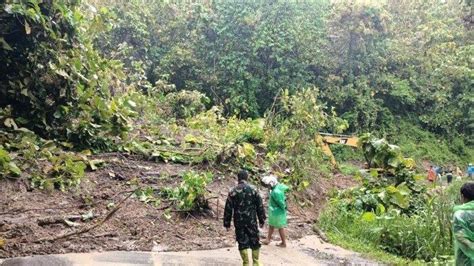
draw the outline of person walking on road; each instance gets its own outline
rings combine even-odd
[[[262,182],[269,188],[271,189],[269,200],[268,214],[269,218],[269,227],[267,239],[262,244],[268,245],[271,241],[272,235],[275,229],[278,229],[280,236],[282,242],[276,246],[282,247],[286,247],[286,239],[285,228],[287,225],[287,211],[286,196],[285,194],[288,189],[287,186],[279,183],[276,176],[270,175],[262,178]]]
[[[462,205],[458,205],[454,207],[453,223],[453,227],[452,229],[454,237],[455,261],[455,265],[474,265],[474,182],[468,182],[463,185],[460,190]]]
[[[252,249],[252,257],[253,265],[257,266],[261,265],[259,259],[259,252],[261,245],[259,239],[258,223],[263,228],[266,218],[262,200],[257,190],[252,186],[247,183],[248,177],[248,173],[243,170],[238,173],[238,185],[231,190],[226,201],[224,215],[224,226],[229,232],[231,223],[233,217],[236,239],[238,243],[238,247],[244,266],[249,265],[248,249]]]

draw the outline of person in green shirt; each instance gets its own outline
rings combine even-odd
[[[288,188],[285,184],[280,184],[275,176],[270,175],[262,178],[262,181],[270,190],[268,213],[268,221],[269,227],[267,239],[262,243],[267,246],[271,241],[272,235],[275,229],[278,229],[280,236],[282,242],[276,246],[282,247],[286,247],[286,238],[285,229],[284,229],[287,225],[287,211],[286,196],[285,194]]]
[[[462,205],[458,205],[454,207],[453,224],[453,228],[455,256],[455,265],[474,265],[474,182],[468,182],[463,185],[460,190]]]

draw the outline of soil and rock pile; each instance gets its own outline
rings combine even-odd
[[[153,251],[177,251],[211,249],[234,246],[234,235],[225,231],[222,225],[223,210],[227,193],[236,182],[232,174],[216,170],[206,169],[201,166],[194,166],[148,162],[118,154],[109,154],[98,157],[106,162],[106,166],[94,172],[89,172],[78,189],[72,192],[48,191],[33,189],[26,180],[16,181],[2,180],[0,187],[0,238],[5,242],[0,248],[0,258],[5,258],[29,255],[118,250]],[[133,196],[129,197],[137,186],[150,186],[158,190],[162,187],[172,187],[181,183],[180,174],[188,170],[203,171],[213,171],[214,181],[208,186],[210,210],[200,214],[184,213],[167,208],[166,203],[148,204]],[[337,175],[330,179],[321,178],[303,193],[288,197],[289,201],[289,223],[288,234],[291,239],[297,239],[312,233],[312,225],[324,203],[329,190],[343,188],[354,185],[354,181],[349,177]],[[90,231],[83,231],[95,225]],[[74,232],[82,232],[77,234],[67,235]],[[262,196],[267,194],[262,190]]]

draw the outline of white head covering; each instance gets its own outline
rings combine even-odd
[[[274,175],[267,175],[262,178],[262,181],[263,183],[272,187],[276,186],[278,184],[278,180],[276,176]]]

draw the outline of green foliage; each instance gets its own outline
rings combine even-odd
[[[430,190],[426,194],[427,188],[421,181],[425,177],[414,175],[414,160],[403,158],[398,147],[387,143],[384,139],[377,139],[367,134],[360,138],[360,143],[369,164],[373,167],[381,167],[381,169],[371,169],[369,173],[362,176],[362,185],[340,192],[331,201],[320,217],[320,226],[333,234],[342,236],[335,238],[353,239],[367,243],[380,250],[411,259],[427,261],[450,259],[452,252],[451,225],[452,207],[459,197],[460,182],[451,185],[446,189],[442,187]]]
[[[120,62],[102,58],[94,48],[91,41],[91,36],[99,27],[100,22],[93,12],[88,18],[81,10],[80,1],[33,1],[17,1],[0,5],[1,15],[2,38],[3,47],[0,51],[0,59],[3,63],[0,67],[1,76],[0,85],[0,108],[9,107],[17,125],[27,127],[44,137],[68,140],[83,146],[104,149],[110,148],[111,138],[120,137],[128,130],[127,112],[110,96],[123,78]]]
[[[217,105],[225,105],[225,114],[239,114],[247,116],[257,116],[269,108],[274,97],[282,87],[288,88],[292,91],[309,84],[313,74],[321,64],[317,59],[325,56],[318,47],[324,42],[324,12],[329,7],[327,1],[314,1],[298,5],[284,2],[266,3],[258,3],[250,1],[238,2],[186,3],[173,4],[169,3],[157,3],[143,7],[140,1],[129,1],[126,5],[114,5],[110,8],[114,14],[113,26],[107,35],[100,36],[98,42],[109,57],[120,58],[127,65],[131,60],[141,61],[151,83],[164,79],[175,85],[178,90],[197,90],[205,93]],[[117,45],[121,52],[116,52]]]
[[[361,177],[362,181],[362,186],[350,189],[340,194],[339,197],[344,198],[348,207],[357,211],[376,212],[385,212],[385,210],[395,209],[400,212],[408,214],[416,212],[420,204],[424,202],[424,187],[417,183],[418,176],[414,174],[414,159],[403,157],[398,146],[389,144],[385,139],[379,139],[375,138],[368,133],[360,137],[359,141],[365,157],[369,166],[369,172],[363,173]]]
[[[148,90],[158,81],[165,81],[175,85],[177,90],[198,91],[208,96],[212,104],[224,106],[223,114],[255,117],[263,114],[271,108],[282,89],[287,89],[290,96],[306,87],[316,86],[320,89],[319,98],[335,109],[349,124],[349,132],[377,131],[385,135],[395,132],[400,120],[441,136],[449,141],[459,138],[467,145],[472,146],[472,88],[470,78],[473,74],[468,60],[473,48],[469,41],[469,27],[465,27],[460,18],[464,18],[466,6],[453,1],[440,2],[435,0],[425,1],[398,2],[368,1],[336,2],[322,1],[259,3],[248,1],[241,2],[183,3],[157,3],[145,6],[139,1],[131,1],[120,5],[101,0],[111,11],[109,31],[96,39],[106,57],[120,59],[142,87]],[[457,156],[465,157],[466,152],[453,149]],[[133,62],[138,62],[139,67],[134,71]]]
[[[91,153],[88,150],[81,153],[69,152],[64,151],[67,147],[71,147],[69,143],[57,143],[39,138],[35,133],[24,128],[19,128],[6,131],[0,130],[0,140],[5,141],[3,145],[0,145],[0,167],[2,176],[8,176],[12,177],[21,175],[30,180],[32,187],[36,188],[52,190],[57,189],[64,191],[78,186],[85,174],[86,164],[96,169],[100,164],[100,160],[95,160],[89,161],[87,157]]]
[[[182,175],[183,180],[180,185],[174,188],[169,188],[163,191],[164,196],[169,199],[176,202],[179,210],[188,211],[200,211],[208,207],[208,203],[206,197],[208,193],[207,189],[207,185],[212,181],[212,174],[208,173],[203,173],[201,174],[191,171],[187,172]]]
[[[358,174],[360,170],[358,166],[352,165],[347,163],[344,163],[340,164],[338,168],[339,168],[340,172],[345,175],[354,176]]]
[[[239,119],[235,116],[227,118],[223,117],[220,108],[214,107],[209,110],[186,120],[187,127],[193,130],[199,135],[187,135],[188,142],[196,144],[206,150],[201,156],[201,160],[210,163],[215,163],[220,166],[223,165],[231,165],[251,170],[255,170],[263,166],[258,163],[261,162],[257,157],[259,151],[263,151],[265,139],[265,119]]]
[[[369,167],[370,168],[382,168],[386,170],[391,170],[391,172],[395,174],[395,171],[399,171],[405,169],[410,169],[414,167],[414,160],[410,158],[404,158],[398,146],[390,144],[384,139],[378,139],[374,137],[370,134],[363,134],[359,139],[359,144],[363,150],[364,156]]]
[[[316,134],[320,131],[325,131],[328,129],[333,129],[331,131],[339,132],[343,130],[347,127],[347,122],[337,117],[334,110],[327,111],[324,105],[318,103],[318,91],[315,89],[307,89],[298,92],[291,96],[287,90],[283,91],[277,112],[268,114],[268,120],[266,144],[269,154],[267,154],[270,163],[278,165],[284,169],[288,167],[292,170],[290,175],[288,175],[284,181],[298,189],[305,189],[312,181],[316,173],[328,173],[330,168],[329,164],[325,162],[323,154],[315,139]]]
[[[380,249],[374,244],[363,239],[357,238],[352,237],[352,236],[335,231],[327,231],[326,235],[331,243],[335,244],[344,248],[348,249],[364,254],[364,257],[370,258],[376,261],[390,265],[425,265],[425,263],[414,261],[398,256],[392,254],[384,251]]]
[[[125,144],[122,148],[124,151],[140,155],[147,159],[154,161],[170,162],[179,163],[187,163],[198,162],[195,154],[188,154],[184,153],[178,148],[174,146],[166,139],[159,139],[155,140],[152,139],[143,141],[137,140],[133,140]]]
[[[0,144],[0,177],[14,176],[15,177],[21,175],[21,171],[19,167],[13,162],[11,157],[7,151],[3,149],[3,148]]]
[[[437,189],[430,191],[429,199],[424,202],[415,213],[408,215],[392,210],[384,212],[371,212],[371,219],[367,218],[369,214],[348,209],[344,201],[335,199],[331,201],[329,205],[320,216],[319,225],[331,236],[336,239],[344,239],[344,242],[362,243],[375,249],[407,258],[433,262],[439,260],[445,263],[452,259],[451,219],[453,205],[458,201],[461,182],[456,182],[446,189]]]
[[[354,149],[354,148],[339,144],[332,144],[331,146],[331,150],[333,153],[336,159],[336,161],[340,162],[349,161],[362,161],[364,160],[363,153],[360,149]]]
[[[399,146],[402,152],[409,155],[418,161],[426,160],[438,164],[466,164],[474,160],[474,150],[469,146],[467,142],[460,137],[448,138],[440,138],[434,134],[427,131],[411,123],[401,122],[397,127],[398,134],[388,137]]]
[[[201,93],[197,91],[191,91],[181,90],[183,91],[169,93],[165,97],[166,104],[170,106],[169,116],[173,116],[177,118],[186,118],[191,117],[205,110],[205,104],[209,102],[209,100],[206,96]]]
[[[239,119],[234,116],[226,119],[222,114],[221,109],[214,107],[206,112],[197,115],[187,120],[187,125],[192,129],[201,130],[212,135],[216,138],[220,139],[222,143],[233,143],[237,144],[245,142],[254,143],[262,142],[264,138],[264,129],[265,121],[262,119],[245,119],[247,120]]]
[[[57,156],[53,156],[49,159],[53,165],[44,167],[42,174],[33,174],[31,177],[31,183],[33,187],[51,190],[55,188],[64,191],[70,188],[76,187],[80,184],[81,180],[84,176],[86,165],[83,161],[83,158],[70,154],[65,153]]]
[[[155,196],[157,195],[156,194],[154,189],[150,187],[145,187],[147,188],[139,188],[135,190],[134,195],[140,201],[145,203],[152,204],[155,206],[158,206],[161,202],[161,200]]]

